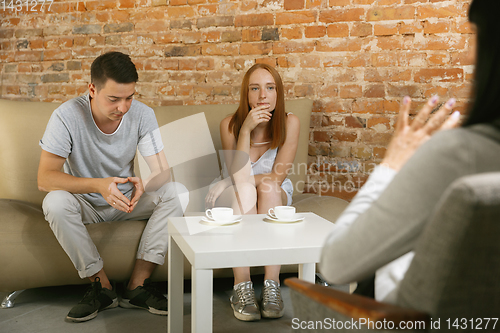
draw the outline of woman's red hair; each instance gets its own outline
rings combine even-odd
[[[229,128],[237,140],[239,135],[240,130],[250,110],[248,98],[249,88],[249,78],[254,71],[258,69],[265,69],[273,76],[276,86],[276,92],[277,96],[275,109],[267,127],[267,134],[271,139],[271,148],[281,147],[284,143],[286,138],[286,120],[284,94],[284,87],[279,73],[271,66],[261,63],[259,63],[252,66],[246,73],[242,81],[239,107],[232,117],[229,124]]]

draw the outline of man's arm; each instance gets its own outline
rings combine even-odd
[[[99,183],[97,179],[85,178],[81,178],[70,175],[63,172],[61,170],[66,159],[60,156],[48,152],[42,149],[38,171],[38,187],[40,191],[50,192],[57,190],[63,190],[72,193],[91,193],[98,192]]]
[[[144,180],[138,177],[129,177],[128,180],[134,184],[134,191],[130,203],[128,212],[132,212],[144,192],[152,192],[157,190],[170,181],[170,170],[163,150],[157,154],[149,156],[143,156],[151,172],[148,178]]]
[[[165,184],[171,180],[171,175],[168,163],[165,155],[163,150],[157,154],[149,156],[144,157],[145,160],[149,168],[151,173],[147,179],[142,180],[144,187],[147,192],[154,191],[158,189]]]
[[[100,193],[109,204],[117,209],[127,212],[129,210],[130,200],[119,191],[116,184],[128,182],[128,179],[116,177],[100,178],[83,178],[73,176],[60,171],[66,159],[60,156],[42,150],[38,172],[38,187],[40,191],[51,192],[51,191],[62,190],[72,193]]]

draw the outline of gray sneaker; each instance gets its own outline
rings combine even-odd
[[[281,318],[284,314],[284,305],[281,294],[280,287],[279,283],[273,280],[268,279],[264,281],[263,291],[261,297],[262,301],[261,306],[261,311],[262,317],[267,318]]]
[[[246,282],[242,282],[234,286],[230,300],[234,315],[238,319],[244,321],[256,321],[261,319],[261,315],[259,309],[255,295],[255,292],[251,280]]]

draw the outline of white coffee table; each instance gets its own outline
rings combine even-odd
[[[289,224],[266,222],[265,215],[245,215],[240,223],[232,225],[215,227],[200,222],[202,217],[198,216],[169,218],[168,229],[169,234],[168,253],[168,333],[183,333],[183,268],[185,256],[192,266],[192,332],[212,332],[213,284],[213,269],[238,267],[295,264],[299,264],[299,278],[312,282],[315,280],[316,263],[320,261],[320,254],[325,238],[336,225],[312,213],[299,213],[306,218],[301,222]]]

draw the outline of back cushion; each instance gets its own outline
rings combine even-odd
[[[0,198],[19,200],[40,205],[46,193],[38,191],[37,180],[37,173],[41,149],[38,143],[42,137],[51,114],[61,103],[31,102],[25,102],[5,100],[0,99]]]
[[[220,176],[220,169],[217,155],[204,113],[200,113],[182,118],[160,126],[160,130],[163,142],[165,147],[164,150],[170,169],[173,180],[182,184],[188,189],[189,202],[186,212],[200,212],[205,210],[205,206],[204,199],[208,192],[211,183]],[[140,154],[137,154],[137,159],[139,163],[140,174],[142,178],[148,178],[150,171],[145,161]]]

